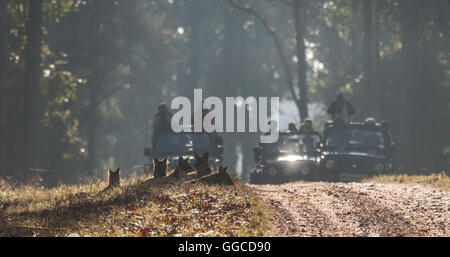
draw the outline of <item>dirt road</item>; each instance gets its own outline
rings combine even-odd
[[[416,185],[363,183],[293,182],[281,185],[249,185],[268,207],[271,225],[270,236],[350,236],[367,237],[390,236],[450,236],[450,192],[432,188]]]

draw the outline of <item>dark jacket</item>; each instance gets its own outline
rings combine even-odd
[[[152,124],[153,129],[152,144],[154,148],[155,146],[156,138],[161,135],[166,135],[172,132],[171,123],[172,114],[169,112],[163,114],[158,112],[155,116],[153,120],[153,126]]]
[[[348,111],[348,116],[352,115],[357,112],[356,111],[352,104],[350,102],[343,100],[345,101],[342,101],[334,100],[331,104],[327,110],[327,113],[333,116],[333,117],[338,114],[343,114],[343,110],[344,104],[345,104]]]

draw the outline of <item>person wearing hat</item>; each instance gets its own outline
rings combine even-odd
[[[314,130],[312,120],[309,118],[305,118],[302,123],[300,128],[300,132],[303,133],[308,134],[306,135],[305,135],[302,141],[305,146],[307,151],[311,151],[315,149],[316,147],[316,143],[313,137],[311,136],[314,134],[318,135],[320,139],[320,134]]]
[[[350,121],[349,117],[355,113],[356,113],[356,111],[352,104],[346,100],[342,92],[338,91],[336,95],[336,98],[331,104],[327,110],[327,113],[331,115],[332,116],[332,120],[335,120],[337,115],[341,115],[345,123],[348,124]]]

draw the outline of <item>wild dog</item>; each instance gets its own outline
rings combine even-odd
[[[174,171],[170,176],[170,177],[179,178],[186,175],[189,172],[193,171],[193,169],[190,165],[188,159],[189,158],[184,159],[180,156],[178,160],[178,164]]]
[[[5,217],[6,215],[6,211],[10,204],[9,203],[5,203],[0,210],[0,237],[2,233],[3,234],[13,237],[11,236],[14,236],[9,229],[8,224],[8,223]]]
[[[234,185],[234,183],[230,176],[228,175],[227,171],[227,167],[223,168],[224,167],[220,166],[219,171],[202,177],[197,179],[186,182],[187,183],[195,183],[202,182],[206,183],[210,185],[214,184],[227,185]]]
[[[233,185],[234,183],[230,176],[228,175],[227,171],[227,167],[223,168],[225,167],[220,166],[218,172],[204,177],[200,180],[209,184],[216,184],[229,185]]]
[[[109,177],[109,183],[108,188],[115,188],[120,187],[120,168],[119,168],[115,171],[110,170],[112,169],[108,169]]]
[[[209,155],[208,153],[204,153],[204,154],[201,158],[199,155],[195,154],[195,159],[196,161],[194,165],[197,170],[197,178],[204,177],[202,176],[209,175],[212,171],[211,169],[208,161]]]
[[[109,181],[109,182],[108,186],[101,191],[99,192],[102,193],[109,191],[111,189],[117,188],[120,187],[120,168],[119,168],[115,171],[110,170],[112,169],[108,169]]]
[[[166,157],[165,159],[161,160],[155,157],[153,161],[153,164],[154,178],[159,178],[167,176],[167,171],[168,167],[167,162],[168,158]]]

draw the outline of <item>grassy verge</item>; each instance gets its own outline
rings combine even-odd
[[[450,190],[450,177],[446,175],[443,171],[442,173],[426,175],[409,175],[405,174],[395,175],[382,175],[370,178],[365,181],[366,182],[394,183],[398,183],[417,184],[426,185],[447,190]]]
[[[140,183],[143,178],[135,177],[122,181],[122,188],[103,193],[99,193],[107,184],[103,182],[93,182],[85,185],[71,186],[62,186],[52,189],[45,189],[29,186],[13,187],[6,185],[0,185],[0,207],[5,203],[9,205],[2,218],[13,236],[66,236],[71,233],[76,233],[81,236],[230,236],[263,236],[267,230],[267,215],[255,195],[244,185],[238,182],[233,186],[210,186],[202,184],[190,185],[183,184],[182,181],[174,181],[168,184],[144,186]],[[5,234],[0,225],[0,234]]]

